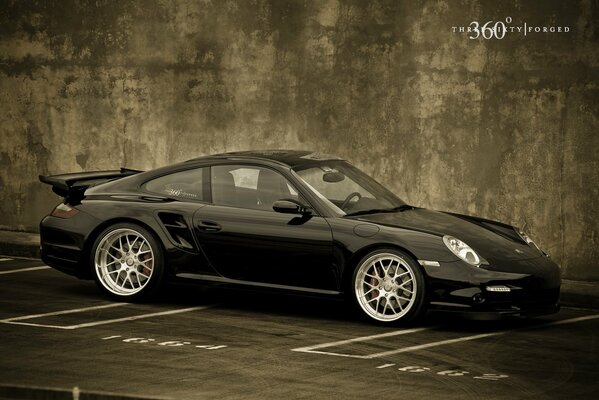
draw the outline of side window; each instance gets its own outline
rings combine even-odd
[[[298,199],[298,193],[281,174],[266,168],[242,165],[222,165],[212,167],[211,180],[212,199],[214,204],[232,206],[237,207],[272,211],[272,205],[275,201],[283,199]]]
[[[203,201],[203,168],[194,169],[177,172],[154,179],[144,184],[145,190],[154,193],[180,199]]]

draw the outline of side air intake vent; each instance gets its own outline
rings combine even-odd
[[[160,212],[158,216],[173,243],[179,247],[188,250],[197,251],[191,231],[185,219],[182,215],[173,213],[164,212]]]

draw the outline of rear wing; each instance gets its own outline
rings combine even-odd
[[[47,176],[40,175],[39,180],[44,183],[51,185],[53,192],[65,198],[71,198],[82,197],[85,190],[89,187],[115,179],[121,178],[142,172],[142,171],[124,168],[119,170],[99,171],[89,172],[71,173]]]

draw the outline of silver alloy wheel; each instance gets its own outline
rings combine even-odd
[[[373,319],[386,322],[398,320],[407,314],[416,301],[418,288],[414,271],[408,262],[398,255],[391,253],[378,253],[364,261],[358,268],[354,285],[355,295],[358,303],[364,312]]]
[[[96,248],[94,260],[96,274],[100,283],[110,292],[119,296],[130,296],[138,293],[146,287],[151,278],[154,271],[154,252],[148,241],[141,233],[129,228],[119,228],[105,235]]]

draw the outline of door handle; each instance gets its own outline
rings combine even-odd
[[[205,232],[217,232],[221,230],[222,229],[220,225],[216,222],[203,220],[198,223],[197,228]]]

